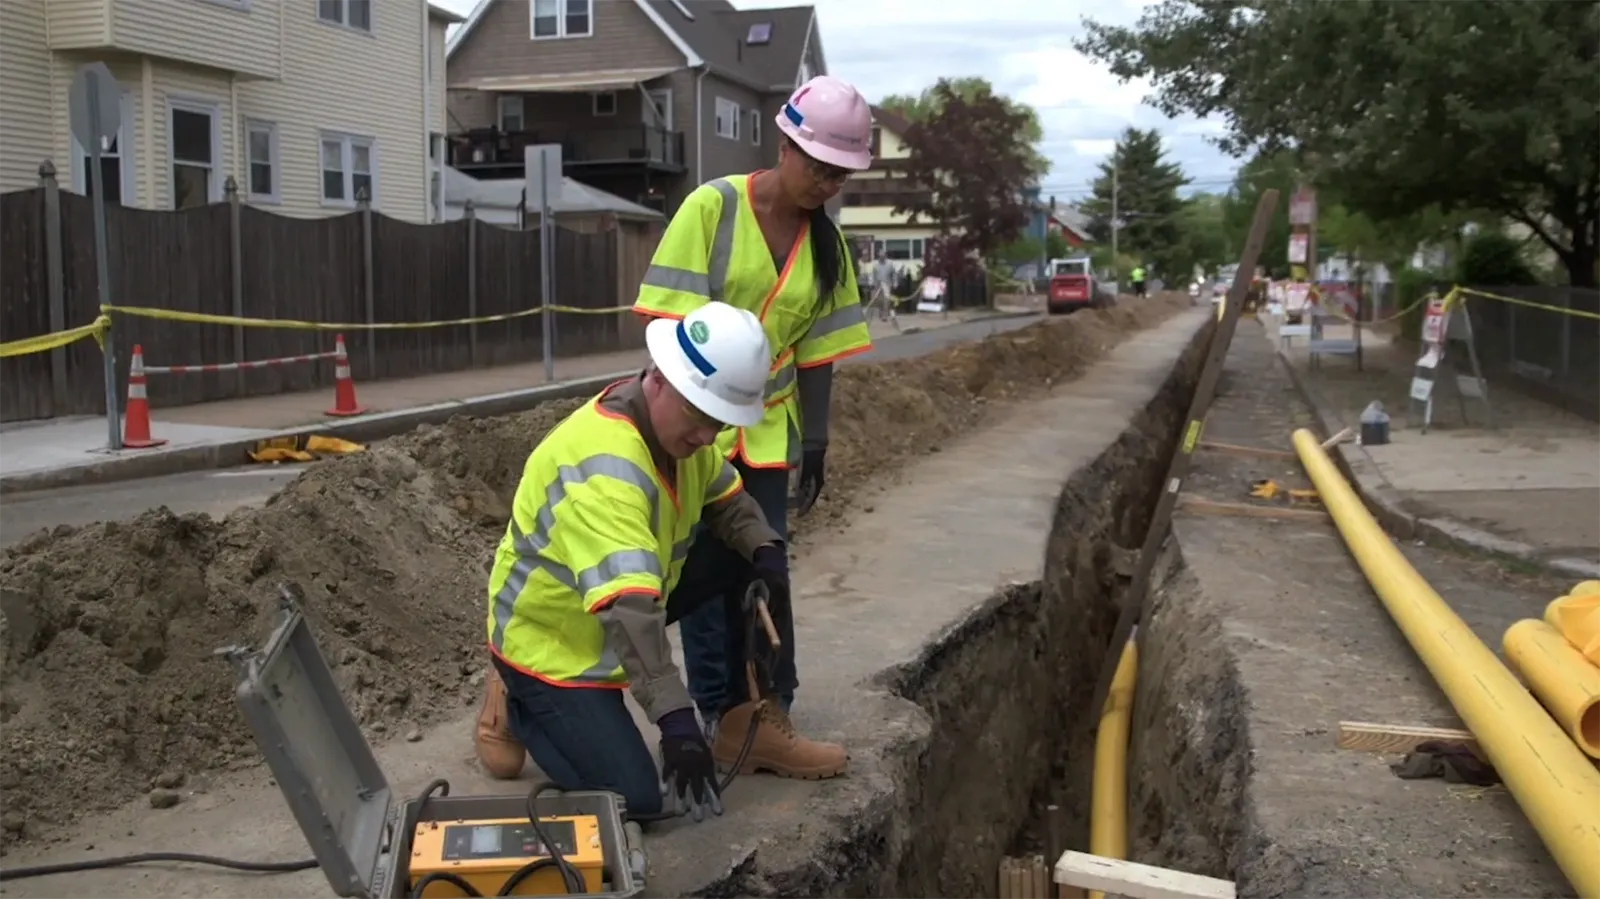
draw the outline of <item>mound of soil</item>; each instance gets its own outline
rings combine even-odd
[[[580,403],[573,399],[502,419],[455,419],[310,468],[261,507],[241,509],[221,521],[156,508],[131,521],[58,528],[0,553],[0,791],[4,791],[3,844],[45,836],[85,813],[121,804],[142,792],[258,763],[259,751],[234,706],[231,671],[214,649],[259,641],[276,618],[278,584],[298,581],[313,625],[349,703],[373,740],[406,732],[474,703],[484,664],[482,609],[485,571],[509,513],[510,498],[528,453],[545,432]],[[1098,359],[1123,336],[1167,317],[1188,304],[1183,297],[1159,297],[1110,310],[1089,311],[913,360],[844,366],[837,377],[828,487],[816,510],[794,529],[815,534],[847,513],[869,483],[881,484],[904,462],[979,424],[987,407],[1047,389]]]

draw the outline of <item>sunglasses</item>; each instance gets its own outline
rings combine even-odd
[[[686,399],[680,396],[681,403],[691,423],[697,427],[714,428],[720,431],[729,429],[732,427],[710,416],[695,406]]]

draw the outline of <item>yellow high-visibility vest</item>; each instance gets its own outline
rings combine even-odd
[[[714,447],[705,447],[678,463],[674,490],[660,474],[635,423],[599,407],[597,396],[554,428],[529,456],[515,497],[510,522],[498,548],[489,581],[487,628],[490,648],[507,663],[546,682],[573,687],[627,687],[626,677],[614,652],[607,648],[603,626],[596,615],[624,592],[651,593],[662,603],[676,584],[704,505],[733,496],[742,486],[736,470]]]
[[[717,300],[755,313],[763,323],[775,356],[766,389],[767,412],[761,423],[751,428],[726,430],[716,444],[730,457],[737,456],[753,468],[785,468],[797,465],[800,454],[800,409],[795,386],[797,369],[822,365],[871,349],[871,341],[848,248],[841,242],[840,252],[847,282],[827,300],[819,302],[817,278],[812,261],[809,228],[802,226],[781,273],[777,270],[749,200],[749,174],[716,179],[693,190],[669,223],[642,283],[634,309],[644,315],[681,318],[708,301]]]

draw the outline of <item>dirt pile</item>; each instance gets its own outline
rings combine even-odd
[[[257,642],[274,621],[277,584],[290,579],[302,585],[309,615],[347,699],[374,739],[410,731],[475,702],[482,665],[484,573],[508,514],[509,500],[528,452],[579,401],[566,401],[502,419],[459,419],[390,440],[361,454],[317,465],[260,507],[239,510],[222,521],[158,509],[126,522],[57,529],[5,551],[0,560],[0,790],[4,792],[3,843],[43,836],[87,812],[123,803],[154,786],[197,781],[259,761],[258,750],[234,707],[231,671],[212,651],[225,644]],[[857,489],[978,423],[988,406],[1027,395],[1074,375],[1129,333],[1174,314],[1187,299],[1160,298],[1111,310],[1087,312],[914,360],[847,366],[838,374],[828,490],[817,512],[803,523],[811,534],[845,514]]]

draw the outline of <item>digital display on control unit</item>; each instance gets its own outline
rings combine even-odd
[[[477,825],[473,824],[450,825],[445,828],[443,854],[443,860],[546,857],[550,854],[531,825],[523,823]],[[541,827],[565,856],[578,852],[576,828],[571,821],[541,821]]]
[[[473,827],[471,831],[470,844],[470,853],[475,856],[495,856],[501,852],[502,838],[502,832],[499,826],[490,825]]]

